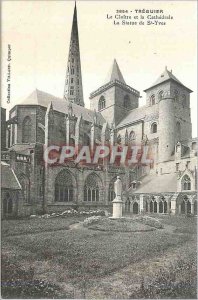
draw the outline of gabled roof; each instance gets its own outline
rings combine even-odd
[[[68,110],[70,103],[70,102],[64,99],[59,98],[45,92],[44,92],[37,89],[27,97],[24,101],[19,104],[24,105],[38,105],[43,106],[47,108],[52,102],[53,110],[66,114],[68,114]],[[101,113],[92,111],[92,110],[86,108],[76,104],[72,103],[73,115],[74,113],[77,117],[81,115],[82,115],[83,119],[87,121],[92,123],[94,120],[95,114],[97,115],[98,121],[101,125],[106,122]]]
[[[177,173],[173,173],[171,174],[167,174],[157,175],[159,174],[149,175],[145,176],[141,181],[141,183],[133,193],[158,193],[173,192],[177,192]]]
[[[144,90],[144,92],[160,84],[169,80],[171,80],[181,85],[191,92],[192,92],[191,90],[186,87],[172,74],[172,70],[170,71],[169,71],[166,66],[164,71],[153,84],[152,86]]]
[[[17,178],[13,169],[7,163],[3,162],[1,162],[1,188],[4,189],[21,190],[21,186]]]
[[[151,114],[154,115],[158,115],[158,107],[157,105],[148,107],[144,105],[144,106],[139,107],[130,111],[120,122],[116,127],[117,128],[119,128],[127,125],[130,124],[134,123],[138,121],[143,120],[149,115]]]
[[[113,64],[108,75],[105,83],[110,82],[116,80],[117,80],[125,84],[126,84],[126,83],[121,72],[117,62],[116,59],[114,59]]]

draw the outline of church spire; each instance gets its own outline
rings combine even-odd
[[[71,34],[69,51],[67,67],[65,84],[64,91],[64,98],[69,101],[76,104],[83,106],[84,106],[83,93],[82,83],[81,68],[80,53],[79,44],[78,27],[77,14],[76,1],[75,3],[72,27]]]

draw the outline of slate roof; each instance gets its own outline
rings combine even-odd
[[[35,91],[28,96],[25,100],[20,103],[22,105],[38,105],[46,107],[51,103],[52,103],[54,111],[58,111],[67,114],[68,112],[68,107],[70,102],[64,99],[59,98],[48,93],[36,89]],[[82,115],[83,119],[90,122],[93,122],[95,114],[95,112],[82,106],[72,103],[73,112],[77,117],[81,115]],[[96,112],[97,118],[99,122],[101,125],[106,122],[101,113]]]
[[[14,170],[10,167],[11,166],[5,163],[6,162],[1,162],[1,188],[4,189],[21,190],[21,186],[16,176]]]
[[[116,80],[117,80],[125,84],[126,84],[126,83],[121,72],[117,62],[116,59],[114,59],[113,64],[111,68],[109,73],[108,74],[107,79],[106,77],[105,83],[110,82]]]
[[[164,71],[153,84],[152,86],[144,90],[144,92],[145,92],[150,89],[166,81],[171,80],[175,81],[176,82],[184,87],[191,92],[192,92],[192,91],[183,85],[172,73],[172,71],[169,71],[167,68],[167,66]]]
[[[173,173],[171,174],[167,174],[157,175],[159,174],[149,175],[145,176],[141,181],[141,183],[133,193],[157,193],[172,192],[176,192],[177,190],[177,173]]]
[[[119,128],[128,124],[131,124],[135,122],[140,120],[144,120],[148,115],[152,114],[158,114],[158,107],[157,105],[155,106],[148,107],[144,105],[145,106],[139,107],[130,111],[127,116],[120,121],[116,127],[117,128]]]

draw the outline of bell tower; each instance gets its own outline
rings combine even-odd
[[[76,1],[75,3],[72,27],[71,34],[69,51],[65,82],[64,93],[64,99],[68,100],[69,102],[77,104],[84,107],[83,92],[82,82],[81,67],[80,53],[79,42],[78,27],[77,14]]]

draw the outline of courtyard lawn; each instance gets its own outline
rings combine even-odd
[[[158,216],[165,228],[147,232],[130,232],[94,231],[83,227],[76,229],[68,227],[80,219],[70,217],[66,218],[27,220],[17,220],[3,221],[2,256],[6,271],[2,270],[2,282],[15,281],[12,275],[14,269],[24,271],[20,274],[16,273],[16,279],[20,281],[24,280],[44,282],[38,289],[36,296],[40,293],[40,298],[50,296],[61,298],[116,298],[115,289],[120,289],[116,292],[120,298],[136,298],[149,297],[150,290],[155,291],[149,287],[156,286],[156,279],[166,282],[159,276],[169,277],[171,272],[172,280],[181,283],[181,275],[185,289],[177,287],[179,298],[186,297],[186,293],[192,298],[196,298],[196,281],[188,279],[196,276],[196,237],[195,233],[196,223],[196,218],[178,218],[178,222],[168,216]],[[150,282],[143,288],[136,290],[142,280],[152,274],[154,282]],[[3,289],[6,297],[12,294],[14,288],[8,287]],[[122,278],[123,285],[114,286],[113,279]],[[165,298],[170,290],[168,286],[168,292],[162,295],[156,291],[156,298]],[[134,276],[140,280],[137,285],[131,280]],[[27,291],[23,292],[19,297],[26,298]],[[47,284],[52,289],[48,290],[42,288]],[[12,225],[14,229],[14,236],[10,235]],[[27,229],[30,225],[33,229],[31,234]],[[144,296],[139,292],[144,289]],[[180,266],[186,265],[184,270]],[[185,281],[188,286],[186,291]],[[7,233],[5,227],[9,228]],[[127,287],[123,286],[128,282]]]

